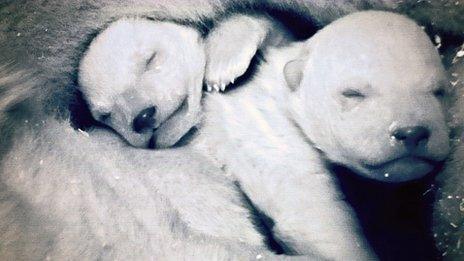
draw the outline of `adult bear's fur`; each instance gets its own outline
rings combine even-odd
[[[450,69],[451,79],[451,83],[455,89],[455,95],[456,99],[450,111],[450,124],[454,129],[453,139],[451,140],[454,145],[455,149],[445,167],[444,171],[437,176],[437,185],[432,188],[436,190],[436,201],[434,215],[435,235],[437,246],[441,251],[444,259],[451,260],[463,259],[464,253],[464,187],[463,183],[464,159],[464,146],[462,142],[464,138],[463,131],[464,121],[464,59],[453,55],[454,63]],[[454,50],[453,54],[460,50],[464,49],[464,45],[462,47]]]
[[[36,173],[41,166],[41,157],[50,156],[57,161],[71,159],[79,161],[81,154],[85,154],[87,146],[92,146],[91,142],[79,143],[80,137],[69,125],[69,105],[75,101],[75,70],[80,56],[87,43],[98,30],[117,18],[127,15],[140,15],[162,19],[171,19],[203,28],[208,28],[216,18],[233,10],[246,9],[256,1],[206,1],[196,2],[194,6],[181,1],[137,1],[136,7],[129,1],[75,1],[71,3],[59,1],[18,1],[4,1],[0,6],[0,155],[2,159],[2,171],[0,179],[1,210],[0,214],[2,237],[0,248],[0,253],[11,253],[24,259],[46,257],[53,242],[39,242],[35,239],[51,238],[53,227],[45,229],[38,227],[17,227],[22,222],[30,224],[48,217],[31,211],[27,198],[19,198],[12,187],[6,186],[5,173],[20,175],[21,170],[28,174]],[[440,5],[432,3],[411,1],[400,5],[399,10],[408,14],[427,25],[431,32],[443,34],[443,48],[447,47],[456,52],[453,48],[462,43],[463,28],[462,17],[464,3],[455,4],[456,1],[447,1],[447,5],[440,1]],[[275,15],[283,17],[284,11],[293,11],[295,20],[287,20],[288,25],[297,27],[295,22],[308,22],[310,16],[322,25],[344,14],[357,9],[374,7],[389,8],[393,7],[381,1],[349,1],[326,4],[326,1],[305,1],[275,1],[259,2],[257,9],[268,9]],[[441,193],[446,196],[453,195],[456,190],[462,190],[461,181],[442,187],[451,191]],[[84,253],[89,257],[110,252],[108,248],[95,250]],[[454,227],[446,227],[449,217],[447,216],[437,222],[445,228],[454,231]],[[89,167],[95,164],[95,158],[90,159],[77,163]],[[76,141],[76,144],[53,142],[60,134],[65,141]],[[454,233],[455,245],[450,245],[450,249],[461,249],[457,244],[460,233]],[[461,222],[455,225],[462,226],[462,212],[452,212],[453,217],[460,218]],[[309,36],[311,32],[294,30],[302,37]],[[71,167],[66,164],[66,170],[80,170],[75,166]],[[85,125],[88,118],[83,117],[78,123]],[[20,252],[24,249],[30,249],[29,256]],[[452,179],[462,180],[451,171]],[[52,190],[57,186],[48,188],[44,186],[42,191]],[[24,161],[14,161],[15,154]],[[449,211],[446,205],[439,213]],[[57,171],[51,165],[48,171],[52,172]],[[160,199],[160,205],[169,204]],[[178,251],[180,257],[187,252]],[[32,152],[42,153],[42,155],[30,154]],[[16,220],[20,223],[8,223]],[[62,247],[66,250],[66,242]],[[212,249],[218,248],[215,244]],[[175,253],[178,249],[169,252]],[[12,166],[14,162],[19,165]],[[456,171],[461,169],[457,166]]]

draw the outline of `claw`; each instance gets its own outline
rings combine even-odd
[[[212,88],[210,84],[206,84],[207,92],[211,92],[212,90]]]
[[[215,91],[219,92],[219,88],[218,84],[215,83],[213,86],[214,90],[217,90]]]
[[[226,84],[225,83],[221,83],[221,89],[220,87],[221,91],[223,91],[224,93],[226,86]]]
[[[234,84],[235,80],[236,79],[232,79],[230,82],[232,83],[230,84]]]

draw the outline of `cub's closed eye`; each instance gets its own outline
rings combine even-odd
[[[355,89],[346,89],[341,93],[344,97],[349,98],[355,98],[362,99],[366,97],[367,96],[360,91]]]
[[[107,113],[102,113],[99,115],[98,116],[97,120],[101,122],[105,122],[109,120],[111,116],[111,113],[109,112]]]
[[[146,62],[145,67],[146,67],[150,66],[157,56],[157,53],[156,52],[152,54]]]

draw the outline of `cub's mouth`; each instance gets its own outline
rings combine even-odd
[[[424,163],[432,165],[435,165],[439,163],[439,161],[437,161],[430,159],[426,157],[409,155],[405,155],[407,156],[402,156],[385,162],[380,164],[374,165],[364,164],[369,168],[374,170],[376,169],[380,169],[386,166],[391,165],[414,165]]]
[[[147,148],[150,149],[156,149],[156,142],[157,132],[158,128],[154,128],[152,131],[152,134],[148,142]]]
[[[436,161],[426,157],[410,155],[399,157],[385,162],[380,164],[375,165],[363,164],[366,169],[377,179],[384,181],[391,182],[404,182],[413,180],[421,178],[433,172],[442,165],[443,161]]]
[[[179,139],[172,147],[173,148],[180,147],[189,144],[195,136],[197,132],[198,128],[196,126],[192,126],[192,128]],[[147,148],[150,149],[158,149],[157,145],[156,144],[157,136],[157,132],[158,128],[154,128],[156,129],[153,129],[153,134],[149,140],[148,143]]]

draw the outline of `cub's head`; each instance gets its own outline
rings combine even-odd
[[[163,127],[170,118],[181,110],[193,87],[200,90],[196,93],[200,96],[205,62],[204,51],[199,34],[193,29],[167,22],[157,22],[140,19],[122,19],[112,24],[95,38],[82,58],[79,69],[79,86],[90,108],[91,113],[96,120],[112,128],[124,138],[131,145],[139,147],[147,147],[157,133],[157,129],[163,129],[163,133],[170,133],[169,128],[177,128],[176,124],[170,123]],[[173,145],[176,140],[170,139],[165,146]]]
[[[401,182],[420,178],[431,172],[437,164],[445,159],[449,152],[449,131],[445,123],[443,99],[447,92],[448,84],[446,74],[436,49],[422,29],[412,21],[400,15],[377,11],[367,11],[353,14],[338,20],[324,28],[308,41],[308,54],[304,59],[291,61],[285,67],[285,74],[288,85],[292,88],[293,110],[296,121],[316,147],[331,161],[346,166],[367,177],[388,182]]]

